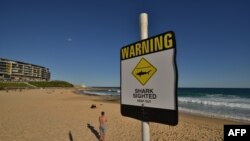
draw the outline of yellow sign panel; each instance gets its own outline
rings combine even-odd
[[[144,58],[142,58],[136,66],[132,72],[133,76],[144,86],[155,73],[158,70],[155,67]]]
[[[130,45],[126,46],[121,49],[121,60],[123,60],[133,58],[139,56],[144,55],[161,51],[167,50],[173,48],[175,48],[175,40],[174,33],[172,32],[167,32],[150,38],[140,41],[139,41]]]

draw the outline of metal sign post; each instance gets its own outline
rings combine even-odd
[[[121,115],[129,117],[142,121],[142,141],[149,141],[150,137],[149,122],[155,122],[163,124],[172,125],[178,125],[178,109],[177,92],[178,76],[176,60],[176,46],[175,35],[173,31],[165,32],[148,38],[148,17],[146,13],[142,13],[140,16],[140,20],[141,40],[131,44],[122,47],[120,51],[121,62],[120,63],[121,71],[120,75],[121,93]]]
[[[148,15],[145,13],[141,13],[140,16],[140,28],[141,34],[140,32],[141,40],[149,38],[148,37]],[[150,133],[149,122],[143,121],[142,122],[142,141],[150,141]],[[144,109],[144,105],[142,105],[143,107]]]

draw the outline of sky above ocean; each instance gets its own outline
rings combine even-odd
[[[238,1],[234,0],[203,0],[177,1],[163,0],[155,1],[149,0],[59,0],[0,0],[0,58],[12,59],[40,65],[47,67],[51,70],[53,80],[65,80],[75,84],[84,84],[88,86],[120,86],[120,49],[124,46],[140,40],[139,31],[139,14],[143,12],[148,13],[149,19],[149,37],[171,30],[175,32],[177,47],[177,62],[179,81],[179,87],[246,87],[250,88],[250,54],[250,20],[249,16],[250,12],[250,1],[246,0],[242,0]]]

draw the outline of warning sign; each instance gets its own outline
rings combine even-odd
[[[158,70],[155,67],[144,58],[142,58],[136,66],[132,72],[133,76],[143,85],[145,85],[149,80],[155,73]]]
[[[120,52],[121,62],[121,111],[122,115],[145,121],[156,122],[171,125],[176,125],[178,122],[178,115],[177,92],[178,77],[177,73],[176,56],[176,45],[174,32],[170,31],[153,37],[130,44],[122,47]]]

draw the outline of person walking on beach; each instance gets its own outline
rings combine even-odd
[[[106,126],[107,118],[105,116],[105,112],[103,111],[102,110],[101,115],[99,118],[100,127],[99,125],[100,133],[100,141],[104,141],[105,137],[106,130]]]

